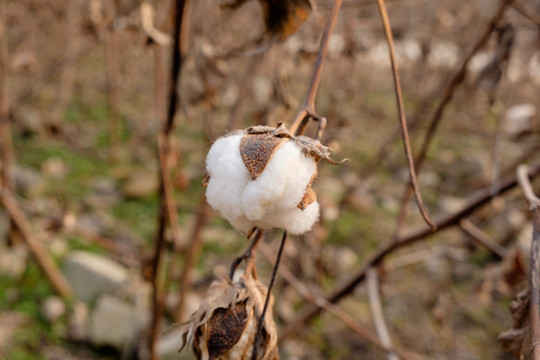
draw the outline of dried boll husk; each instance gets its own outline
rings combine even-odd
[[[192,344],[193,350],[197,359],[247,360],[251,358],[258,328],[268,288],[258,281],[246,276],[240,277],[233,282],[228,279],[221,279],[212,283],[205,298],[198,309],[183,327],[182,344],[180,351],[188,344]],[[271,298],[265,317],[263,330],[257,353],[258,360],[271,360],[278,359],[277,338],[277,331],[272,315],[273,298]]]
[[[255,226],[263,229],[280,228],[287,230],[291,234],[300,234],[310,230],[319,217],[319,205],[312,185],[317,175],[317,160],[322,159],[333,164],[338,164],[329,157],[330,151],[318,141],[304,136],[293,137],[282,124],[278,127],[256,126],[228,134],[216,140],[208,153],[207,160],[206,192],[208,203],[215,209],[239,231],[246,232]]]

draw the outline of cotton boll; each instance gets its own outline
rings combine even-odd
[[[312,177],[316,170],[316,165],[314,159],[310,157],[306,157],[296,145],[292,141],[288,141],[277,150],[270,159],[264,171],[257,179],[248,183],[242,198],[242,208],[248,219],[253,220],[259,220],[268,215],[287,209],[294,209],[301,200]]]
[[[303,211],[297,208],[293,208],[283,212],[274,213],[268,217],[268,222],[279,224],[277,227],[285,229],[292,235],[305,233],[305,232],[310,230],[319,217],[320,209],[320,204],[316,201],[308,205]]]
[[[239,152],[239,146],[243,133],[238,134],[232,134],[218,139],[212,146],[207,156],[207,173],[211,177],[206,190],[207,202],[226,219],[230,221],[243,216],[242,210],[238,205],[239,199],[241,199],[243,191],[250,180],[249,174],[244,164]]]
[[[303,197],[317,172],[316,159],[306,151],[306,140],[295,137],[281,137],[259,132],[250,133],[250,129],[259,131],[262,127],[255,127],[225,136],[215,141],[207,156],[207,172],[209,177],[206,192],[208,203],[238,231],[247,232],[254,226],[262,229],[281,228],[292,234],[300,234],[310,230],[319,217],[319,206],[314,197]]]

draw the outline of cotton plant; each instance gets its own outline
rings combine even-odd
[[[329,150],[318,141],[305,136],[293,136],[281,122],[277,128],[266,126],[256,126],[229,133],[215,141],[211,147],[206,159],[206,196],[209,204],[239,232],[248,232],[255,227],[262,229],[280,228],[285,230],[290,234],[301,234],[310,230],[319,218],[320,207],[312,185],[317,176],[317,161],[323,159],[332,164],[338,164],[329,157]]]
[[[255,126],[242,130],[231,132],[216,140],[211,147],[206,159],[206,176],[204,182],[208,203],[238,231],[252,234],[255,229],[259,229],[254,237],[260,236],[264,229],[280,228],[291,234],[301,234],[310,230],[319,218],[320,207],[312,185],[317,176],[317,162],[321,159],[333,164],[339,164],[330,158],[330,150],[318,141],[305,136],[293,136],[283,124],[279,122],[278,127]],[[273,301],[269,289],[257,280],[253,268],[254,257],[249,257],[245,272],[238,269],[231,274],[231,278],[217,280],[211,285],[203,302],[182,329],[182,348],[191,343],[196,359],[275,360],[279,358],[277,347],[277,334],[271,311]]]

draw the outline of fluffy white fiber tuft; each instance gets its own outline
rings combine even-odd
[[[297,206],[302,199],[309,183],[316,170],[316,162],[312,157],[304,155],[300,148],[292,141],[287,141],[273,154],[264,170],[253,182],[240,154],[240,142],[245,133],[241,132],[228,135],[216,140],[209,152],[206,160],[208,176],[210,177],[206,192],[208,203],[215,209],[239,231],[247,232],[254,226],[264,229],[275,228],[282,228],[293,234],[300,234],[310,230],[319,217],[319,205],[316,201],[310,204],[302,211]]]

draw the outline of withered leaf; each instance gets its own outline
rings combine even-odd
[[[311,0],[258,0],[263,10],[266,33],[274,36],[279,41],[283,41],[298,30],[298,29],[307,19],[311,13],[313,8]],[[223,8],[236,9],[246,3],[248,0],[222,0],[219,5]]]
[[[221,308],[217,309],[207,324],[207,334],[208,338],[207,342],[209,351],[210,359],[216,359],[230,350],[238,341],[244,332],[247,324],[248,315],[246,309],[246,301],[232,305],[225,309]]]
[[[254,180],[262,173],[274,153],[287,139],[269,136],[262,134],[246,134],[242,139],[240,145],[240,151],[243,161],[251,176],[251,179]]]
[[[265,24],[267,33],[276,35],[279,41],[283,41],[291,35],[296,32],[299,27],[307,20],[312,10],[312,3],[308,0],[260,0],[260,2],[264,12]]]
[[[182,344],[180,350],[184,348],[186,344],[191,343],[195,356],[198,360],[203,359],[224,359],[247,360],[251,358],[251,350],[265,299],[267,289],[264,285],[250,276],[244,277],[243,276],[233,282],[228,279],[222,279],[212,283],[205,298],[199,307],[182,329]],[[272,310],[273,298],[271,298],[269,308],[266,314],[263,328],[262,341],[258,358],[264,360],[273,360],[279,358],[277,348],[277,332],[272,316]]]

